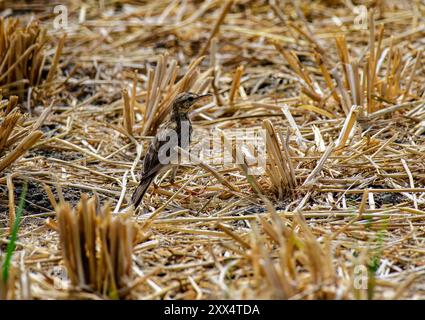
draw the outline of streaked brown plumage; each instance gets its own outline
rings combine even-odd
[[[167,147],[173,151],[175,146],[179,146],[183,149],[187,149],[191,139],[192,127],[188,114],[192,106],[200,102],[205,98],[211,96],[210,94],[200,95],[188,92],[184,92],[179,94],[172,103],[170,115],[167,118],[159,127],[155,136],[149,147],[143,162],[143,168],[140,182],[133,194],[131,200],[135,208],[138,207],[150,185],[156,176],[163,171],[170,168],[173,164],[169,163],[163,163],[161,156],[168,156],[162,153]],[[172,138],[175,132],[178,140]],[[174,153],[174,157],[170,155],[170,159],[174,158],[178,154]]]

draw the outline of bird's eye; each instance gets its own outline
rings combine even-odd
[[[195,101],[194,100],[194,97],[190,96],[189,98],[188,96],[188,101],[191,102]]]

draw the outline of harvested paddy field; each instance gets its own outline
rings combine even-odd
[[[324,1],[175,0],[137,1],[130,0],[76,1],[0,1],[0,264],[0,299],[425,299],[425,5],[424,1]],[[173,168],[158,173],[136,209],[130,198],[140,182],[144,159],[149,146],[182,93],[210,94],[209,100],[192,108],[189,114],[193,129],[191,151],[177,149],[183,160],[173,179]]]

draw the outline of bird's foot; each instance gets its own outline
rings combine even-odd
[[[175,185],[175,180],[177,173],[178,170],[178,166],[174,167],[173,167],[169,182],[171,185]]]
[[[203,192],[196,191],[189,189],[185,189],[190,196],[197,196],[201,194]]]

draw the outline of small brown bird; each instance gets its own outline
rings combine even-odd
[[[159,126],[157,133],[149,147],[143,162],[143,169],[140,182],[133,194],[131,200],[136,209],[142,200],[145,193],[152,182],[157,175],[175,165],[178,158],[178,154],[174,148],[178,146],[186,150],[189,146],[191,140],[192,128],[188,113],[195,104],[202,102],[212,94],[198,94],[187,92],[179,94],[172,103],[171,112],[167,119]]]

